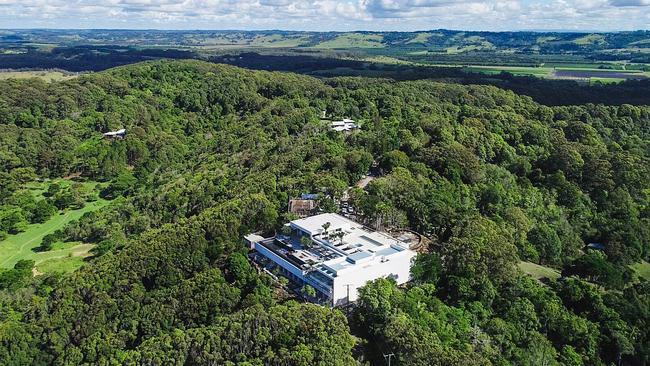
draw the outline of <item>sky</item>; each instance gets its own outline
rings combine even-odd
[[[182,1],[162,0],[0,0],[0,28],[108,28],[131,29],[225,29],[251,30],[272,29],[317,31],[386,30],[409,31],[436,29],[485,30],[495,31],[514,30],[559,30],[602,31],[650,29],[650,0],[508,0],[504,1],[446,0],[186,0]]]

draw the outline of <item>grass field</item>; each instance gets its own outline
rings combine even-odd
[[[604,44],[607,43],[605,40],[604,36],[599,34],[590,34],[585,36],[584,36],[574,40],[573,43],[580,45],[600,44]]]
[[[405,65],[413,64],[412,62],[388,56],[380,55],[376,56],[373,56],[361,59],[364,61],[372,62],[377,63],[389,65],[394,65],[398,64]]]
[[[556,279],[560,277],[560,272],[552,268],[547,267],[530,262],[522,261],[517,265],[523,272],[538,280],[545,278]]]
[[[428,33],[424,32],[426,33],[419,33],[413,38],[406,42],[408,44],[425,44],[433,34],[432,33]]]
[[[73,184],[73,181],[66,179],[55,179],[53,180],[48,180],[44,182],[29,182],[25,184],[25,188],[31,192],[34,197],[38,199],[42,198],[43,194],[48,188],[50,184],[57,183],[63,189],[68,187]],[[101,183],[96,182],[92,181],[87,181],[83,182],[80,182],[84,187],[90,191],[96,188],[97,184],[101,186]]]
[[[647,261],[642,261],[642,262],[631,265],[630,266],[639,276],[649,281],[650,281],[650,263],[646,262]]]
[[[32,249],[39,247],[44,236],[62,228],[70,222],[78,219],[86,213],[99,209],[107,205],[110,201],[99,199],[92,202],[87,202],[83,208],[75,210],[68,210],[58,213],[43,224],[32,224],[28,226],[26,231],[10,236],[0,243],[0,268],[12,268],[16,262],[23,259],[34,260],[36,264],[36,273],[43,273],[55,271],[67,272],[78,268],[83,262],[83,258],[89,256],[89,251],[94,245],[75,242],[61,243],[55,243],[50,251],[44,252],[36,252]],[[51,184],[56,183],[63,188],[70,186],[74,181],[64,179],[58,179],[42,182],[28,182],[24,187],[37,199],[43,199],[43,194]],[[90,181],[81,183],[90,192],[94,191],[100,183]]]
[[[84,214],[101,208],[107,205],[109,201],[101,199],[97,200],[98,201],[86,203],[85,207],[77,210],[69,210],[65,212],[61,212],[42,224],[33,224],[29,225],[26,231],[15,235],[10,235],[4,241],[0,242],[0,267],[7,268],[12,268],[16,262],[23,259],[32,260],[36,261],[36,267],[39,272],[46,272],[48,268],[51,269],[56,268],[56,264],[52,261],[66,258],[70,255],[74,257],[83,257],[88,255],[88,251],[93,247],[89,244],[73,243],[62,243],[51,250],[46,252],[34,252],[33,249],[39,246],[44,236],[51,233],[63,227],[70,222],[74,220],[78,220]],[[41,268],[42,263],[47,268]]]
[[[557,40],[557,37],[551,36],[539,36],[541,37],[537,37],[536,42],[537,44],[541,44]]]
[[[382,48],[385,46],[382,44],[383,36],[374,34],[347,33],[339,36],[332,40],[321,42],[313,48],[332,49],[357,48]]]
[[[546,77],[550,77],[553,70],[552,68],[544,67],[537,67],[503,66],[469,66],[462,69],[469,72],[475,72],[487,74],[498,74],[504,71],[519,76],[529,76]]]
[[[251,41],[250,45],[256,47],[287,48],[298,47],[308,42],[310,37],[306,36],[296,37],[291,38],[287,37],[277,34],[273,35],[256,37]]]
[[[551,67],[546,65],[542,67],[506,66],[487,66],[471,65],[462,68],[464,71],[488,74],[498,74],[504,71],[517,76],[534,76],[543,78],[564,79],[587,79],[592,83],[597,81],[605,83],[621,82],[629,78],[635,78],[640,76],[644,76],[648,77],[650,73],[637,70],[607,69],[599,69],[592,65],[567,65],[563,67]]]
[[[607,84],[617,83],[625,81],[627,79],[621,78],[603,78],[591,77],[589,81],[589,83],[593,85],[594,84],[598,83]]]
[[[63,72],[57,71],[0,71],[0,80],[13,79],[21,79],[38,78],[48,82],[66,80],[71,79],[77,77],[74,75],[64,74]]]

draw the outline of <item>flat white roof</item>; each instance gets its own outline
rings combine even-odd
[[[347,131],[358,128],[358,127],[353,120],[347,118],[340,121],[332,121],[331,124],[331,128],[336,131],[340,132],[345,131]]]
[[[331,276],[344,269],[349,268],[371,261],[379,260],[408,250],[408,244],[381,232],[371,230],[356,222],[334,213],[326,213],[292,221],[290,224],[294,229],[298,229],[312,236],[313,240],[325,251],[332,254],[333,259],[320,259],[321,264],[320,268],[323,272]],[[325,234],[323,226],[326,222],[330,224]],[[335,233],[344,234],[339,238]]]
[[[119,129],[121,130],[107,132],[102,135],[109,136],[124,134],[126,133],[126,129]]]
[[[329,222],[328,232],[332,232],[338,229],[355,227],[361,225],[340,215],[332,213],[325,213],[291,221],[291,226],[298,228],[305,232],[309,233],[311,235],[315,235],[324,231],[323,225]]]

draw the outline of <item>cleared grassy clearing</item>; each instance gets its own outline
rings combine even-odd
[[[430,53],[430,51],[428,50],[421,50],[419,51],[414,51],[406,53],[409,55],[426,55]]]
[[[291,47],[298,47],[308,42],[310,37],[304,36],[292,38],[287,37],[277,34],[273,35],[257,37],[252,40],[250,44],[251,46],[262,47],[278,48]]]
[[[560,272],[552,268],[547,267],[530,262],[522,261],[517,265],[523,272],[532,277],[539,280],[544,278],[555,279],[559,278],[561,276]]]
[[[549,77],[553,70],[552,68],[542,67],[529,67],[507,66],[469,66],[462,69],[468,72],[475,72],[489,74],[498,74],[504,71],[510,73],[514,75],[522,76],[526,76]]]
[[[44,236],[51,233],[63,227],[70,222],[78,219],[86,213],[99,209],[109,204],[109,201],[102,199],[96,201],[87,203],[82,209],[61,212],[42,224],[32,224],[28,226],[27,230],[15,235],[9,235],[4,241],[0,242],[0,267],[11,268],[20,260],[26,259],[35,261],[38,269],[38,264],[50,259],[65,258],[70,252],[74,256],[84,256],[93,246],[89,244],[71,243],[66,243],[53,250],[45,252],[34,252],[33,249],[39,247]]]
[[[612,84],[622,82],[628,79],[623,78],[601,78],[593,77],[589,79],[590,84],[600,83],[607,84]]]
[[[409,61],[403,60],[396,58],[393,57],[380,55],[381,56],[373,56],[362,59],[365,61],[385,64],[389,64],[393,65],[395,64],[399,64],[406,65],[413,64],[415,63]]]
[[[478,46],[472,45],[470,46],[453,46],[449,47],[445,50],[447,54],[457,54],[465,52],[474,51],[480,49]]]
[[[632,69],[628,70],[622,68],[618,69],[603,69],[596,67],[583,67],[577,66],[569,65],[567,66],[555,67],[556,70],[577,71],[585,71],[596,72],[609,73],[607,72],[614,73],[618,73],[623,72],[632,74],[637,73],[643,73],[643,71],[639,70]]]
[[[580,45],[600,44],[604,44],[607,43],[604,36],[599,34],[591,34],[579,38],[574,40],[573,43]]]
[[[24,188],[30,191],[35,198],[40,199],[47,190],[51,184],[57,183],[63,190],[76,182],[66,179],[54,179],[52,180],[48,180],[41,182],[29,182],[25,184]],[[101,183],[96,182],[92,181],[87,181],[85,182],[80,182],[87,190],[91,191],[99,185],[101,186]]]
[[[636,273],[636,274],[645,279],[649,281],[650,281],[650,263],[646,262],[647,261],[642,261],[642,262],[631,265],[630,266]]]
[[[422,44],[426,43],[433,34],[431,33],[418,33],[415,37],[405,43],[410,44],[415,44],[419,43]]]
[[[552,62],[548,62],[543,64],[543,66],[548,67],[558,68],[579,69],[595,69],[604,70],[599,67],[606,67],[612,70],[624,70],[626,66],[622,63],[611,62],[597,63],[570,63]]]
[[[320,43],[313,48],[331,49],[346,48],[381,48],[386,47],[382,44],[383,36],[374,34],[368,34],[350,33],[341,35],[331,40]]]
[[[71,79],[77,77],[74,75],[64,74],[63,72],[57,71],[0,71],[0,80],[15,79],[23,79],[38,78],[43,80],[47,82],[58,81]]]
[[[532,76],[544,78],[563,79],[587,79],[591,82],[613,83],[644,76],[649,76],[649,73],[639,70],[605,69],[569,66],[563,67],[550,67],[546,65],[542,67],[497,66],[487,66],[471,65],[462,68],[465,71],[491,75],[498,74],[505,71],[517,76]]]
[[[75,271],[85,263],[85,259],[87,256],[67,256],[60,258],[55,258],[46,260],[36,265],[36,271],[39,273],[51,273],[53,272],[66,273]]]
[[[539,36],[541,37],[537,37],[536,43],[539,44],[541,44],[557,40],[557,37],[549,36]]]

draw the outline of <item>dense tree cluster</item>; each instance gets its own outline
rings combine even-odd
[[[123,67],[61,83],[11,81],[0,83],[0,200],[21,211],[25,222],[36,216],[38,202],[18,201],[21,186],[31,179],[76,174],[107,183],[101,195],[114,199],[109,207],[86,215],[57,234],[57,240],[77,240],[95,243],[96,259],[68,276],[25,276],[26,262],[0,274],[0,285],[7,283],[0,297],[0,364],[135,364],[340,365],[383,362],[382,353],[392,352],[398,365],[604,365],[614,363],[641,365],[650,362],[650,285],[630,271],[627,266],[650,257],[650,108],[628,105],[613,106],[593,105],[548,107],[496,87],[354,78],[316,79],[290,74],[251,71],[194,61],[155,61]],[[383,278],[363,288],[358,306],[347,319],[340,310],[300,303],[280,297],[268,275],[259,274],[247,259],[241,236],[252,231],[273,232],[286,220],[287,199],[307,192],[322,193],[324,209],[336,210],[335,201],[375,164],[380,176],[365,188],[348,191],[351,202],[370,225],[411,228],[432,238],[430,252],[418,256],[413,268],[414,282],[404,289]],[[564,276],[543,284],[516,269],[520,259],[557,268]],[[318,117],[324,109],[329,116],[355,118],[363,127],[350,135],[334,132]],[[49,197],[53,206],[74,205],[76,193],[54,188]],[[102,139],[100,133],[126,127],[124,140]],[[601,243],[604,251],[585,249],[588,243]]]

